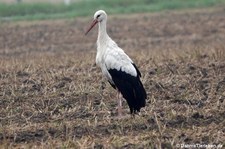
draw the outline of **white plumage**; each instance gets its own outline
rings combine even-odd
[[[141,75],[139,71],[133,62],[125,52],[119,47],[117,45],[108,35],[106,29],[107,15],[104,10],[100,10],[95,13],[93,22],[92,23],[90,27],[87,31],[86,34],[98,23],[99,26],[97,44],[97,50],[96,63],[101,69],[103,74],[114,88],[121,92],[123,96],[127,101],[130,108],[131,113],[135,113],[136,111],[140,111],[140,108],[145,106],[146,93],[140,80]],[[121,114],[121,105],[119,105],[118,111],[120,116]],[[120,103],[122,102],[117,102]]]

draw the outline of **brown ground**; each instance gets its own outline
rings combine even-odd
[[[176,148],[176,144],[218,144],[225,145],[225,67],[225,8],[216,8],[214,9],[194,10],[178,12],[168,12],[152,14],[119,15],[109,16],[108,33],[132,58],[139,68],[143,75],[142,79],[148,95],[147,106],[134,119],[129,117],[129,112],[126,102],[124,102],[124,113],[127,117],[120,120],[116,119],[116,92],[102,80],[101,72],[95,65],[95,58],[96,50],[95,43],[97,35],[97,28],[85,37],[84,32],[90,24],[92,16],[84,19],[31,22],[4,22],[0,24],[0,143],[0,148],[14,147],[33,148],[40,146],[44,148],[154,148]]]

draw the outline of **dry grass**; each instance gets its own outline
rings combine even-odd
[[[208,12],[204,10],[195,12],[159,14],[131,16],[127,18],[113,16],[119,26],[115,26],[114,21],[110,21],[109,32],[124,49],[132,48],[141,50],[129,50],[125,51],[132,57],[139,67],[143,75],[142,79],[148,95],[147,106],[134,119],[130,118],[128,107],[124,103],[124,114],[129,117],[120,120],[116,119],[116,92],[102,80],[101,72],[95,65],[95,53],[94,44],[96,32],[92,32],[88,39],[82,35],[88,20],[78,19],[72,22],[66,22],[59,21],[52,26],[51,22],[34,23],[1,24],[0,51],[0,126],[0,148],[126,148],[176,148],[176,144],[192,144],[196,143],[205,144],[224,144],[225,106],[225,50],[224,43],[225,39],[224,8]]]

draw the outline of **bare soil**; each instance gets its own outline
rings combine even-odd
[[[202,144],[225,145],[225,67],[225,7],[218,7],[213,9],[206,9],[179,11],[172,11],[150,14],[119,15],[109,16],[108,21],[108,33],[118,44],[134,61],[143,75],[142,80],[148,94],[147,105],[140,113],[133,118],[129,114],[129,110],[125,101],[123,105],[124,118],[118,120],[116,110],[116,92],[102,77],[100,69],[95,64],[97,27],[85,37],[84,33],[91,23],[92,15],[88,18],[79,18],[72,20],[25,21],[19,22],[0,22],[0,140],[1,148],[84,148],[180,148],[176,145],[187,144]]]

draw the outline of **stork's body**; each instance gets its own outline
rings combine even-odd
[[[108,35],[106,29],[107,16],[105,12],[102,10],[100,10],[95,13],[93,22],[86,34],[90,31],[93,26],[98,23],[99,26],[97,44],[97,50],[96,63],[101,69],[103,74],[114,89],[118,90],[126,100],[129,106],[130,110],[132,114],[140,111],[140,108],[145,106],[145,100],[147,97],[145,90],[140,80],[141,75],[139,71],[131,59],[125,53]],[[119,106],[118,110],[120,116],[121,114],[121,102],[119,98],[118,104],[119,102]]]

